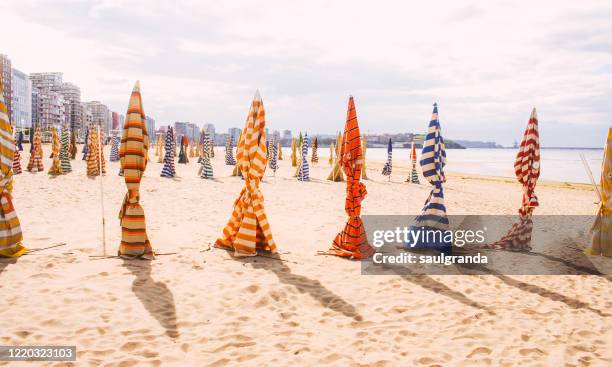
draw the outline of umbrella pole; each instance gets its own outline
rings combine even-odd
[[[601,194],[598,189],[593,176],[592,171],[591,171],[587,161],[586,160],[583,153],[579,153],[586,172],[590,179],[592,185],[593,185],[595,193],[600,203],[602,199]]]
[[[100,185],[101,208],[102,226],[102,235],[103,255],[106,256],[106,249],[105,226],[104,204],[103,189],[103,183],[102,160],[102,150],[104,147],[103,143],[98,142],[100,145],[98,157],[99,163]],[[98,133],[98,140],[100,136],[100,126],[97,127]]]

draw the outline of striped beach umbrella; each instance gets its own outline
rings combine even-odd
[[[228,165],[236,165],[236,161],[234,158],[232,144],[232,138],[229,134],[226,139],[226,145],[225,150],[226,148],[225,160],[225,164]]]
[[[239,141],[237,151],[237,160],[245,179],[245,185],[234,205],[233,211],[229,221],[223,230],[223,234],[215,243],[216,247],[233,250],[235,256],[255,256],[261,250],[276,253],[276,247],[264,208],[264,198],[259,186],[265,170],[265,110],[259,92],[256,92],[244,129]]]
[[[32,173],[40,172],[44,171],[43,163],[42,159],[43,159],[42,145],[41,138],[41,133],[40,128],[36,128],[34,132],[34,136],[33,137],[31,153],[28,165],[27,170]]]
[[[244,177],[240,169],[240,165],[235,163],[234,168],[232,174],[232,176],[242,177],[240,178],[244,179]],[[239,142],[243,134],[242,130],[239,135]],[[264,165],[264,169],[265,171],[265,167]],[[264,145],[265,147],[265,144]]]
[[[19,151],[15,144],[11,125],[7,113],[7,107],[4,101],[2,90],[2,84],[0,79],[0,257],[19,257],[25,253],[27,249],[22,243],[23,235],[21,231],[19,219],[12,202],[13,176],[13,164],[15,151]]]
[[[363,162],[361,139],[353,96],[350,96],[348,104],[347,117],[341,144],[339,159],[342,168],[346,176],[347,185],[346,191],[345,210],[348,216],[348,220],[343,230],[337,234],[330,249],[328,251],[329,254],[356,259],[364,259],[369,257],[373,254],[373,250],[366,237],[365,231],[361,217],[361,203],[367,193],[365,185],[360,181],[361,175],[361,169]]]
[[[111,144],[111,150],[109,159],[111,162],[118,161],[119,159],[119,150],[120,138],[115,131],[112,133]]]
[[[271,137],[269,146],[270,152],[270,158],[268,162],[270,168],[275,174],[278,169],[278,151],[279,153],[278,146],[281,145],[275,141],[277,140],[273,137]]]
[[[13,160],[13,166],[12,164],[13,170],[13,174],[20,174],[22,173],[21,160],[19,149],[17,149],[19,148],[15,149]]]
[[[48,172],[49,175],[60,175],[64,172],[62,172],[61,164],[59,156],[61,147],[59,138],[56,127],[52,127],[51,132],[52,130],[52,164]]]
[[[362,153],[363,159],[362,170],[362,174],[361,179],[364,180],[369,179],[367,178],[366,167],[366,154],[367,146],[366,148],[367,139],[365,133],[362,137]]]
[[[158,155],[158,158],[157,163],[163,163],[165,154],[164,153],[164,146],[165,142],[164,141],[164,137],[162,133],[158,133],[157,137],[156,146],[156,155]]]
[[[99,168],[99,153],[98,149],[99,141],[97,131],[97,129],[93,128],[88,131],[88,138],[87,168],[86,174],[90,177],[94,177],[100,175]]]
[[[339,182],[344,181],[344,176],[343,171],[341,167],[341,160],[340,153],[342,146],[342,141],[343,137],[339,132],[336,140],[335,151],[335,156],[336,158],[332,170],[328,176],[327,179],[335,182]]]
[[[514,251],[531,251],[531,238],[533,226],[531,217],[534,209],[539,205],[535,192],[536,184],[540,174],[540,151],[538,121],[536,109],[534,108],[531,114],[518,151],[514,165],[516,178],[523,187],[523,192],[521,206],[518,211],[519,213],[519,222],[515,223],[508,232],[499,240],[493,243],[485,245],[485,247],[497,249],[502,249]]]
[[[76,158],[77,150],[76,138],[76,134],[74,130],[73,129],[70,133],[70,146],[69,148],[70,152],[70,156],[71,160],[74,160]]]
[[[387,160],[384,166],[382,171],[382,175],[387,176],[389,176],[389,181],[392,171],[392,141],[390,138],[388,142],[387,155]]]
[[[612,257],[612,128],[609,127],[607,139],[604,149],[603,159],[601,168],[600,189],[600,204],[598,210],[597,216],[592,227],[592,237],[590,247],[584,252],[588,255],[602,255],[608,257]]]
[[[199,171],[200,178],[207,179],[213,179],[213,168],[210,159],[210,153],[212,149],[212,143],[209,136],[206,136],[204,142],[203,156],[199,158],[200,164],[201,165]]]
[[[433,112],[426,137],[423,146],[420,163],[424,178],[433,186],[430,194],[425,203],[421,213],[416,219],[416,228],[427,230],[439,230],[443,231],[449,229],[449,223],[444,202],[443,183],[446,181],[444,172],[444,168],[446,164],[446,156],[444,140],[441,134],[441,129],[439,120],[437,103],[434,103]],[[444,241],[437,243],[423,241],[419,243],[409,244],[413,247],[442,247],[442,249],[448,249],[449,244]]]
[[[417,157],[416,146],[413,141],[411,145],[411,149],[410,158],[412,167],[410,176],[407,178],[406,182],[417,184],[420,184],[418,176],[417,168],[416,167]]]
[[[105,144],[104,129],[100,128],[99,139],[99,146],[98,144],[99,153],[100,157],[99,158],[102,170],[102,174],[106,174],[106,165],[105,152],[104,150]]]
[[[86,129],[84,141],[84,145],[82,151],[83,155],[82,160],[87,160],[87,158],[89,147],[89,132],[90,130],[88,126]]]
[[[61,169],[64,175],[72,171],[71,167],[69,145],[69,132],[67,128],[62,128],[61,135],[61,147],[59,157],[61,164]]]
[[[311,160],[312,163],[318,163],[318,161],[319,161],[317,152],[318,148],[318,140],[315,136],[312,147]]]
[[[118,252],[121,257],[128,258],[135,258],[154,259],[154,252],[147,236],[144,211],[139,202],[140,196],[139,192],[141,180],[147,165],[147,153],[149,146],[149,140],[146,125],[146,118],[142,104],[139,82],[137,80],[131,95],[122,133],[120,148],[120,162],[128,192],[125,196],[119,215],[121,226],[121,241]]]
[[[187,164],[188,162],[187,154],[186,149],[187,149],[186,142],[187,137],[184,134],[179,141],[180,145],[180,149],[178,163],[183,164]]]
[[[301,146],[301,162],[298,173],[297,177],[299,181],[310,181],[309,176],[309,165],[307,157],[308,153],[309,144],[310,140],[307,134],[305,134]]]
[[[174,145],[175,141],[172,127],[169,127],[166,133],[165,147],[164,164],[160,176],[170,178],[175,177],[176,174],[174,162],[174,151],[175,153]]]
[[[278,160],[283,160],[282,147],[282,145],[280,141],[277,143],[278,155]]]
[[[330,166],[333,165],[334,161],[335,143],[332,140],[332,142],[330,142],[330,152],[328,160],[328,163]]]
[[[296,139],[292,137],[291,144],[291,161],[292,167],[297,167],[297,162],[296,143]]]

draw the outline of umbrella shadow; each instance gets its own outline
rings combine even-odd
[[[16,264],[17,260],[16,258],[12,258],[4,259],[0,258],[0,276],[4,270],[10,265]]]
[[[252,258],[235,258],[245,263],[249,263],[256,269],[263,269],[271,272],[275,274],[281,283],[292,286],[301,293],[310,295],[314,299],[319,302],[322,306],[342,314],[347,317],[352,318],[356,321],[363,321],[363,318],[355,307],[330,290],[323,286],[319,280],[309,278],[302,275],[292,273],[291,268],[287,266],[279,257],[271,258],[275,260],[262,261],[262,257]]]
[[[150,315],[156,319],[161,326],[165,328],[167,336],[174,339],[179,337],[179,333],[177,323],[176,308],[173,295],[165,283],[158,281],[154,281],[151,276],[151,261],[141,260],[131,260],[123,259],[123,266],[130,270],[135,276],[132,286],[132,291],[141,302]]]

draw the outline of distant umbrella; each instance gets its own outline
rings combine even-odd
[[[392,141],[390,138],[388,142],[387,155],[387,160],[383,168],[382,175],[388,176],[390,182],[390,178],[392,171]]]
[[[417,167],[416,169],[417,156],[416,147],[414,143],[415,142],[412,142],[411,147],[411,151],[410,158],[412,167],[410,175],[406,181],[412,183],[416,184],[420,184],[418,176]]]
[[[315,136],[312,147],[311,160],[312,163],[318,163],[318,156],[317,152],[318,146],[318,140]]]
[[[30,159],[27,168],[28,172],[34,173],[44,171],[42,159],[43,155],[42,148],[41,135],[40,128],[36,128],[32,142],[32,149]]]
[[[59,136],[55,127],[52,127],[52,164],[48,172],[49,175],[61,175],[62,173],[61,163],[59,157],[60,149],[61,149]]]
[[[309,138],[306,133],[302,141],[301,150],[301,162],[298,173],[297,177],[299,181],[310,181],[309,174],[309,165],[307,157],[308,153],[309,143]]]
[[[60,150],[59,157],[61,164],[61,168],[64,175],[72,171],[70,159],[71,160],[69,148],[69,132],[67,128],[62,128],[61,137],[61,146]]]
[[[175,153],[174,145],[175,141],[174,139],[173,128],[169,127],[166,133],[165,148],[164,165],[161,172],[160,176],[170,178],[175,177],[176,173],[174,163],[174,151]]]

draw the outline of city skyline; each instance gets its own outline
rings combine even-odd
[[[520,139],[532,108],[538,107],[542,145],[600,147],[612,115],[612,46],[612,27],[607,20],[612,14],[612,4],[588,0],[589,7],[547,2],[550,6],[532,7],[524,2],[474,2],[469,5],[446,2],[438,6],[431,4],[370,6],[358,3],[333,3],[285,4],[281,2],[239,6],[209,2],[196,5],[185,0],[174,3],[111,0],[78,2],[60,1],[51,3],[28,0],[7,2],[5,17],[9,29],[20,29],[20,33],[3,43],[1,52],[9,55],[18,69],[24,72],[60,71],[82,89],[82,100],[102,100],[114,111],[125,113],[130,87],[136,79],[141,80],[145,112],[155,117],[159,125],[188,120],[199,125],[214,123],[219,131],[243,125],[254,90],[260,88],[266,108],[268,125],[272,130],[308,131],[327,134],[343,129],[348,95],[354,95],[362,131],[372,133],[424,132],[431,115],[431,105],[438,101],[443,134],[450,139],[493,141],[507,146]],[[317,27],[312,27],[311,19],[317,19]]]

